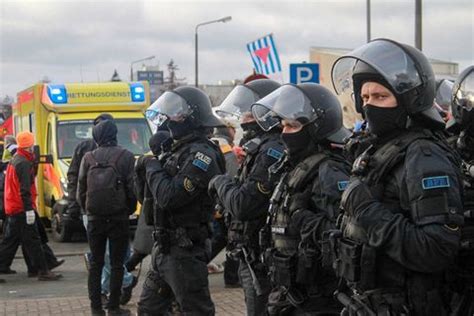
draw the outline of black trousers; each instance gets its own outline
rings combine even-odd
[[[215,219],[214,226],[215,230],[212,239],[212,247],[211,260],[215,258],[227,245],[228,241],[227,236],[227,232],[228,232],[223,219]],[[234,259],[227,255],[224,266],[224,283],[227,285],[234,285],[239,283],[239,276],[238,272],[239,266],[239,260]]]
[[[90,269],[88,279],[88,284],[89,296],[92,308],[99,309],[102,307],[101,300],[101,277],[104,261],[107,240],[109,240],[109,247],[111,267],[109,308],[118,308],[120,299],[123,276],[123,266],[129,242],[129,223],[128,219],[99,219],[89,220],[87,229],[88,235],[88,240],[91,252]]]
[[[46,262],[49,269],[58,261],[52,250],[47,243],[49,242],[44,226],[39,217],[38,213],[36,213],[37,219],[36,224],[40,238],[41,242],[41,246],[43,250],[45,257]],[[22,251],[25,263],[27,267],[29,273],[38,273],[38,268],[31,259],[28,253],[22,244]]]
[[[240,260],[239,275],[241,284],[244,291],[246,307],[247,311],[246,316],[255,316],[266,315],[267,307],[268,296],[271,290],[271,285],[270,280],[268,276],[267,271],[262,265],[253,265],[253,269],[258,281],[261,290],[261,294],[257,296],[257,292],[254,286],[253,281],[250,270],[247,264],[244,260]]]
[[[172,246],[168,254],[159,254],[155,246],[152,252],[152,256],[151,267],[146,277],[138,304],[137,315],[151,315],[156,316],[163,315],[167,315],[171,307],[173,301],[177,300],[183,316],[210,316],[215,314],[215,308],[210,296],[207,269],[208,256],[203,246],[195,246],[191,249],[184,249],[177,246]]]
[[[41,240],[36,223],[30,226],[26,222],[26,214],[23,212],[14,216],[8,216],[4,234],[4,238],[0,245],[0,270],[7,270],[11,265],[18,248],[21,245],[32,263],[40,272],[46,272],[48,269],[43,249],[41,246]],[[38,221],[39,217],[35,220]]]

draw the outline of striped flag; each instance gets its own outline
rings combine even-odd
[[[275,45],[272,34],[269,34],[252,42],[247,44],[247,49],[251,56],[253,62],[254,68],[256,72],[261,74],[268,75],[276,73],[280,73],[282,70],[278,52]]]

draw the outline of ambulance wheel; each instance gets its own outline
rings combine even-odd
[[[51,226],[53,239],[58,242],[67,242],[71,241],[72,233],[71,229],[67,227],[61,217],[61,216],[60,212],[54,212],[54,214],[51,220]]]

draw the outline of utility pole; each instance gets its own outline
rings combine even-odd
[[[367,42],[370,42],[371,38],[371,2],[372,1],[368,0],[366,2],[366,7],[367,29]]]
[[[415,0],[415,47],[420,50],[422,50],[422,0]]]

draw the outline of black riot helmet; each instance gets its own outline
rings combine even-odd
[[[332,80],[336,93],[341,94],[347,92],[354,93],[355,103],[357,112],[362,113],[362,100],[360,94],[363,83],[367,81],[377,82],[387,87],[395,96],[399,105],[404,107],[409,116],[427,119],[437,127],[441,127],[445,125],[438,112],[433,106],[436,84],[433,70],[427,58],[418,50],[411,46],[386,39],[376,39],[337,59],[332,68]]]
[[[465,69],[458,77],[455,82],[453,87],[451,99],[452,113],[454,118],[459,125],[463,128],[474,125],[474,65]]]
[[[336,96],[328,89],[316,83],[303,83],[298,85],[290,84],[286,84],[252,105],[252,112],[258,123],[262,129],[267,131],[279,124],[281,119],[292,120],[297,120],[305,126],[310,126],[310,135],[316,143],[326,140],[333,143],[343,143],[345,138],[349,136],[350,132],[343,126],[341,106]]]
[[[243,114],[250,111],[251,105],[260,99],[261,99],[281,86],[278,82],[268,79],[258,79],[235,87],[224,100],[215,110],[216,114],[222,117],[232,116],[240,119]]]
[[[197,88],[189,86],[183,86],[164,93],[147,109],[146,116],[150,121],[159,126],[168,120],[179,122],[188,118],[194,127],[205,127],[209,128],[223,126],[225,124],[213,114],[210,99],[203,91]]]

